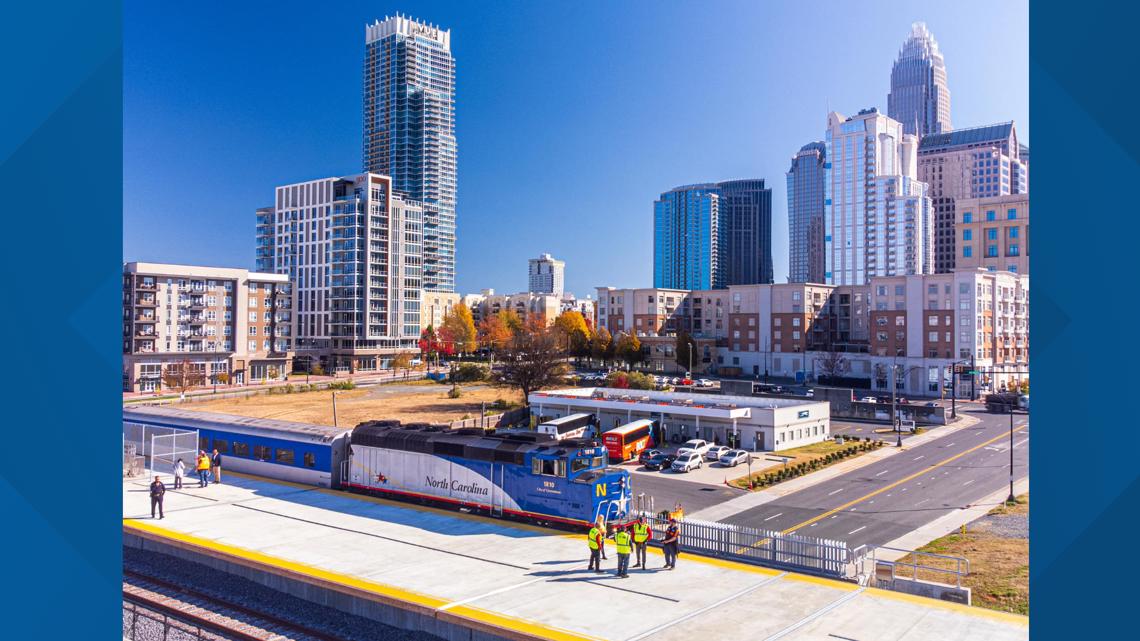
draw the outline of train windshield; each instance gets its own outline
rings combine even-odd
[[[592,457],[586,456],[572,459],[570,471],[572,475],[586,470],[593,469],[604,468],[606,463],[604,456],[594,456]]]

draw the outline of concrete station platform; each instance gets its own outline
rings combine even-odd
[[[596,639],[669,641],[694,638],[776,640],[1011,640],[1028,638],[1028,618],[683,553],[675,571],[664,571],[661,551],[650,548],[649,571],[633,570],[627,580],[612,576],[617,556],[610,543],[605,576],[586,572],[586,537],[434,509],[226,473],[225,484],[199,489],[193,481],[180,491],[167,490],[165,520],[150,520],[146,479],[123,482],[124,543],[200,558],[226,570],[264,577],[268,586],[275,580],[292,582],[291,592],[321,591],[320,601],[407,628],[420,629],[450,639]]]

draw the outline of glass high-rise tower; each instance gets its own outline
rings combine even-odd
[[[891,71],[891,87],[888,96],[888,116],[904,125],[904,133],[920,136],[951,131],[950,99],[945,62],[936,42],[924,23],[918,22],[912,25],[911,33],[905,42]]]
[[[822,142],[814,142],[803,146],[792,159],[792,163],[787,175],[787,193],[789,228],[789,283],[825,283],[824,234],[824,204],[826,145]]]
[[[747,284],[767,284],[773,282],[771,243],[771,191],[761,178],[681,186],[662,194],[654,204],[654,286],[659,288],[708,289]]]
[[[454,113],[455,80],[454,59],[450,50],[450,30],[397,15],[366,26],[366,43],[363,70],[363,171],[391,176],[393,190],[421,203],[423,208],[423,250],[422,283],[425,291],[451,292],[455,290],[455,267],[457,160]]]

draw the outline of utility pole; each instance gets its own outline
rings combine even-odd
[[[897,364],[892,363],[891,367],[890,382],[892,395],[891,396],[891,417],[892,425],[897,434],[897,440],[896,447],[902,447],[901,430],[897,411],[896,394],[897,390],[896,377]]]
[[[333,413],[334,427],[338,427],[337,415],[336,404],[336,391],[332,391],[332,407]]]
[[[1014,426],[1014,409],[1015,403],[1011,403],[1009,412],[1010,426],[1010,461],[1009,484],[1009,495],[1006,502],[1013,505],[1016,501],[1014,494],[1014,456],[1013,452]]]

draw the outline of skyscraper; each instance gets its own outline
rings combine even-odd
[[[828,285],[864,285],[872,277],[933,273],[931,204],[926,185],[917,179],[917,136],[903,133],[903,125],[872,108],[860,111],[856,116],[846,117],[836,112],[829,113],[826,138],[825,187],[825,276]]]
[[[564,291],[564,273],[565,265],[564,261],[554,259],[550,254],[546,253],[537,258],[529,259],[528,269],[529,293],[551,294],[562,298]]]
[[[944,59],[933,36],[927,29],[925,23],[917,22],[912,25],[911,31],[901,50],[891,72],[891,87],[888,96],[888,116],[904,125],[904,133],[922,135],[951,131],[950,95]]]
[[[454,120],[455,70],[450,48],[450,31],[398,15],[366,26],[366,42],[363,75],[363,171],[391,176],[393,190],[422,203],[424,216],[422,281],[424,290],[450,292],[455,290],[456,176],[457,151]]]
[[[824,205],[826,145],[822,142],[814,142],[803,146],[792,159],[791,167],[787,173],[787,190],[789,233],[789,283],[825,283],[824,235]]]
[[[402,351],[416,350],[420,327],[423,210],[420,204],[395,194],[389,177],[368,173],[346,177],[331,177],[276,187],[274,206],[257,209],[258,266],[287,276],[292,286],[291,327],[279,330],[284,337],[292,336],[298,360],[320,365],[328,371],[341,367],[352,371],[372,371],[382,366],[383,359]]]
[[[1014,123],[1009,122],[924,136],[920,142],[918,152],[919,179],[928,184],[934,210],[934,266],[936,274],[953,271],[963,254],[956,249],[960,237],[956,225],[962,222],[955,202],[963,199],[988,198],[1029,193],[1027,162],[1023,156],[1029,149],[1019,141]]]
[[[773,279],[771,248],[771,192],[762,179],[737,180],[681,186],[662,194],[654,204],[654,284],[660,288],[697,289],[721,288],[736,284],[772,283]]]

